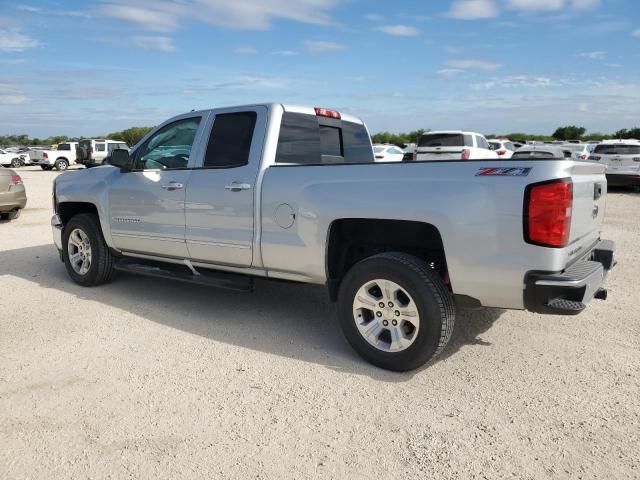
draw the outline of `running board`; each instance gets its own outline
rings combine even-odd
[[[146,276],[162,278],[206,286],[238,291],[249,292],[253,291],[253,277],[245,275],[201,269],[196,271],[191,265],[172,264],[141,259],[122,257],[114,265],[115,270],[128,273]]]

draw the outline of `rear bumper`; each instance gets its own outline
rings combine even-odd
[[[613,186],[631,186],[640,185],[640,172],[636,173],[606,173],[607,184]]]
[[[27,202],[26,190],[21,184],[16,187],[11,187],[16,190],[0,194],[0,212],[4,213],[12,211],[18,209],[22,209],[26,206]]]
[[[527,310],[538,313],[547,314],[574,315],[579,313],[586,308],[586,303],[595,298],[606,299],[606,291],[603,287],[607,274],[615,264],[615,243],[608,240],[602,240],[595,247],[590,254],[562,272],[528,272],[525,277],[524,305]]]

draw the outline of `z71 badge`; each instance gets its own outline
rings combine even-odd
[[[476,175],[477,176],[527,176],[532,169],[532,167],[486,167],[484,168],[480,168]]]

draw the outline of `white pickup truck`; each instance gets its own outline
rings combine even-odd
[[[375,163],[368,131],[360,119],[326,109],[276,104],[264,104],[190,112],[170,119],[155,129],[131,150],[114,150],[110,165],[63,174],[54,181],[53,239],[72,281],[90,287],[110,281],[116,270],[232,289],[251,290],[254,276],[326,285],[331,298],[338,301],[339,320],[348,341],[364,358],[381,367],[394,370],[415,369],[442,351],[453,332],[456,304],[530,310],[538,313],[578,314],[593,297],[605,299],[604,279],[613,265],[614,243],[600,239],[606,192],[605,167],[591,162],[534,158],[506,163],[497,159]]]
[[[65,142],[59,144],[56,150],[33,150],[29,152],[32,165],[38,165],[44,170],[51,170],[55,168],[56,170],[61,171],[67,170],[68,166],[76,164],[76,148],[79,142]]]

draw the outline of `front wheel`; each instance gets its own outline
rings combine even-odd
[[[22,166],[23,165],[21,160],[18,158],[14,158],[11,162],[11,167],[14,168],[18,168]]]
[[[426,262],[414,256],[398,252],[390,252],[373,256],[363,260],[350,269],[340,287],[338,302],[339,320],[347,340],[362,357],[376,366],[393,371],[408,371],[419,367],[440,353],[447,344],[453,331],[455,316],[455,308],[451,294],[438,275]]]
[[[0,219],[3,220],[15,220],[20,217],[21,211],[20,209],[17,209],[10,212],[7,212],[0,214]]]
[[[65,226],[63,233],[63,259],[68,273],[74,282],[83,286],[94,286],[108,282],[112,277],[115,271],[113,266],[114,262],[114,257],[105,242],[97,216],[90,214],[80,214],[73,217]]]

